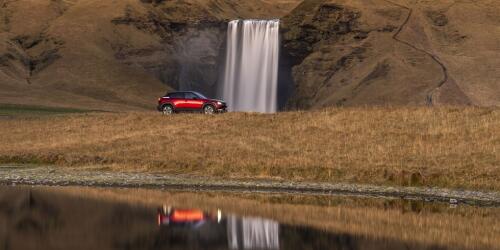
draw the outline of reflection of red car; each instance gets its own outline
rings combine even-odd
[[[202,223],[206,221],[213,221],[220,222],[221,218],[221,213],[219,209],[216,214],[210,214],[197,209],[173,209],[166,206],[158,210],[158,225],[184,225],[197,224]]]
[[[220,210],[214,213],[207,212],[197,209],[174,209],[170,207],[164,206],[158,210],[158,223],[161,234],[166,236],[168,241],[180,243],[185,241],[189,242],[190,249],[262,249],[275,250],[280,249],[279,228],[279,224],[275,221],[258,218],[246,217],[241,218],[233,215],[223,217]]]

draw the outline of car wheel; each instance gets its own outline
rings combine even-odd
[[[165,105],[164,107],[163,105],[162,112],[165,115],[170,115],[174,113],[173,107],[170,105]]]
[[[214,106],[210,105],[206,105],[203,110],[204,112],[204,114],[213,114],[215,113],[215,109]]]

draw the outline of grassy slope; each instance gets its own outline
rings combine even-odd
[[[41,106],[17,105],[9,104],[0,104],[0,117],[4,116],[11,117],[29,116],[52,115],[66,114],[77,113],[81,113],[90,112],[89,110],[85,110],[68,108],[49,107]]]
[[[314,108],[337,105],[357,106],[362,105],[419,105],[426,104],[430,95],[434,104],[454,105],[459,104],[473,104],[481,106],[499,106],[500,88],[498,81],[500,73],[497,69],[500,62],[498,55],[500,40],[500,5],[491,0],[467,1],[441,0],[437,1],[379,0],[307,0],[283,20],[283,25],[289,31],[284,34],[284,42],[293,48],[295,43],[300,43],[296,51],[311,50],[310,54],[294,68],[293,74],[297,90],[291,101],[293,105]],[[334,20],[350,21],[350,27],[336,26]],[[446,67],[448,79],[443,83],[443,70],[438,61]],[[320,41],[305,45],[304,41],[314,41],[319,37]],[[357,13],[357,18],[348,15],[344,12]],[[336,8],[321,8],[326,3]]]
[[[463,109],[453,108],[360,108],[356,109],[332,109],[315,112],[295,112],[266,115],[236,113],[218,116],[184,115],[162,117],[154,113],[93,114],[23,119],[0,120],[0,130],[3,136],[0,146],[0,160],[6,163],[18,162],[53,163],[61,165],[105,165],[117,170],[125,169],[236,178],[268,178],[311,181],[348,182],[399,185],[418,185],[499,190],[500,162],[498,154],[500,143],[500,109],[467,108]]]

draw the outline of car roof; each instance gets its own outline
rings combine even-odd
[[[199,93],[195,91],[171,91],[173,92],[168,92],[168,94],[183,93]]]
[[[174,91],[172,92],[168,92],[167,95],[179,93],[191,93],[203,96],[206,96],[201,93],[197,91]]]

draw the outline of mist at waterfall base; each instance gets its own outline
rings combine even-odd
[[[279,20],[235,20],[228,23],[226,58],[223,82],[220,95],[228,104],[230,111],[258,112],[265,113],[273,113],[277,111],[278,107],[278,78],[279,56]]]

